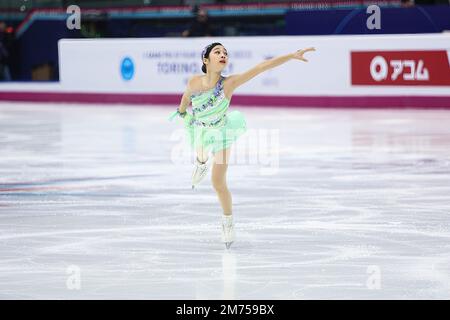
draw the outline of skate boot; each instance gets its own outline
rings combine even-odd
[[[232,215],[223,215],[222,218],[222,240],[225,244],[226,248],[229,249],[234,240],[234,228],[233,219]]]
[[[199,161],[197,157],[196,158],[194,168],[192,175],[192,189],[194,189],[194,187],[200,183],[207,174],[212,161],[211,156],[209,156],[206,162],[203,163]]]

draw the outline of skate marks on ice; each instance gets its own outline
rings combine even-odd
[[[220,238],[220,210],[208,176],[194,193],[190,188],[191,163],[171,164],[171,127],[166,124],[167,107],[101,107],[1,104],[0,110],[0,298],[139,299],[328,299],[349,298],[372,299],[401,299],[450,298],[449,211],[450,151],[449,113],[444,111],[381,110],[245,109],[249,128],[279,129],[279,167],[270,174],[263,174],[259,165],[236,164],[231,166],[227,180],[233,195],[236,239],[230,250],[226,250]]]

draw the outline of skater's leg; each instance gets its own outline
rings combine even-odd
[[[197,158],[199,161],[203,163],[207,161],[208,159],[208,150],[206,148],[202,147],[198,147],[196,152]]]
[[[232,215],[232,199],[231,194],[228,189],[226,181],[226,176],[228,165],[229,158],[230,154],[230,148],[227,148],[214,153],[214,162],[212,170],[212,185],[216,192],[221,205],[223,210],[223,215]]]

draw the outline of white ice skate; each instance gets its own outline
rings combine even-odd
[[[194,168],[192,175],[192,189],[201,182],[208,172],[212,161],[211,156],[207,156],[209,157],[205,163],[201,163],[198,159],[196,156],[196,158]]]
[[[225,244],[226,248],[229,249],[234,240],[234,228],[233,219],[232,215],[227,216],[223,214],[222,221],[222,239]]]

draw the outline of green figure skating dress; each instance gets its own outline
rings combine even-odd
[[[230,102],[224,95],[223,84],[225,77],[221,76],[215,87],[209,90],[195,93],[191,95],[192,113],[187,112],[183,119],[185,130],[186,128],[187,137],[191,147],[195,150],[201,147],[208,151],[210,150],[214,153],[229,147],[247,130],[245,118],[242,113],[236,110],[227,113]],[[171,121],[177,114],[177,110],[169,118]]]

